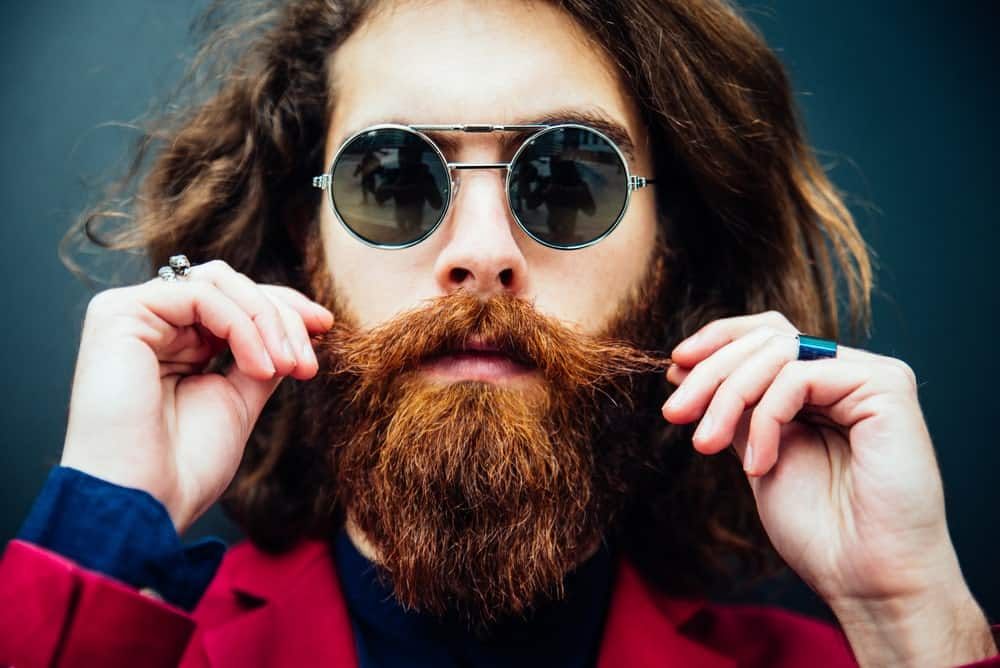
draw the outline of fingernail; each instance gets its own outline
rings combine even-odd
[[[687,391],[683,385],[679,385],[672,393],[663,407],[673,409],[678,407],[686,401]]]
[[[318,360],[316,360],[315,353],[310,343],[303,343],[302,349],[302,353],[307,359],[311,358],[314,362]]]
[[[284,339],[282,343],[282,349],[285,356],[295,362],[296,360],[293,350],[292,346],[288,339]]]
[[[674,352],[688,348],[694,346],[697,342],[700,337],[700,334],[696,333],[687,338],[681,342],[674,348]]]
[[[679,366],[675,363],[671,362],[667,367],[664,373],[664,376],[668,379],[668,383],[672,381],[669,381],[669,377],[672,370],[678,367]]]
[[[265,351],[261,356],[262,366],[272,374],[276,373],[276,370],[274,366],[268,353]]]
[[[714,428],[714,421],[710,414],[704,415],[693,437],[698,440],[703,440],[711,434]]]
[[[748,441],[746,448],[744,458],[744,470],[749,473],[751,471],[753,463],[753,451],[752,446]]]

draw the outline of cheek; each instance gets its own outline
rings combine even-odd
[[[327,266],[338,295],[361,327],[372,327],[407,309],[417,305],[420,298],[420,247],[398,251],[388,251],[370,247],[355,240],[333,216],[322,216],[322,239]]]
[[[596,245],[577,251],[558,252],[550,257],[547,270],[538,271],[533,282],[537,290],[536,306],[539,310],[580,326],[584,331],[592,333],[600,331],[617,313],[618,307],[626,298],[646,277],[649,261],[655,244],[657,220],[652,192],[640,192],[634,194],[627,213],[613,233]]]

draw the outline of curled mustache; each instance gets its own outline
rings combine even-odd
[[[553,388],[571,388],[575,390],[604,387],[628,376],[664,371],[670,364],[670,358],[661,353],[643,350],[611,336],[595,336],[582,333],[538,312],[528,301],[506,294],[496,295],[484,300],[465,291],[430,300],[427,305],[413,309],[370,331],[362,331],[346,323],[338,322],[316,342],[316,348],[330,375],[352,377],[358,395],[381,394],[386,388],[378,385],[390,382],[433,357],[467,349],[472,341],[487,341],[495,350],[530,368],[538,370]]]

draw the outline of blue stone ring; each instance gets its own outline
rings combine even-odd
[[[808,336],[799,334],[796,338],[799,342],[798,360],[812,360],[826,358],[835,358],[837,354],[837,344],[835,341]]]

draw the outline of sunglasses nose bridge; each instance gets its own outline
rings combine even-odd
[[[451,187],[451,196],[453,203],[458,196],[462,182],[462,172],[469,170],[477,171],[484,170],[494,170],[499,172],[501,181],[506,195],[507,191],[507,177],[509,173],[511,165],[510,163],[447,163]]]

